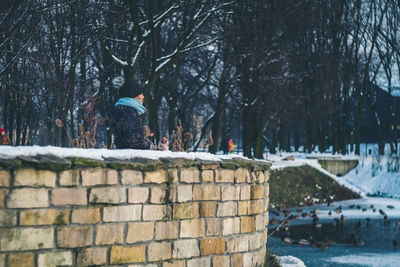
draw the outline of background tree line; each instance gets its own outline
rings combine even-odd
[[[186,131],[194,131],[196,115],[204,118],[201,131],[195,136],[192,149],[196,150],[203,139],[211,133],[214,142],[209,148],[210,152],[217,153],[221,140],[228,136],[234,137],[246,156],[262,158],[266,147],[273,153],[278,149],[288,151],[302,147],[308,152],[317,148],[324,152],[332,144],[334,153],[347,153],[350,144],[360,154],[362,112],[368,112],[373,117],[380,154],[386,141],[391,143],[391,153],[397,153],[398,131],[390,125],[400,125],[393,109],[394,95],[399,84],[400,54],[399,46],[400,2],[393,0],[200,0],[159,0],[155,1],[135,0],[5,0],[0,3],[0,124],[6,128],[15,145],[51,145],[70,146],[67,132],[53,123],[60,118],[70,136],[77,137],[80,123],[86,128],[97,126],[98,140],[110,146],[111,136],[109,116],[111,109],[118,97],[118,90],[112,81],[118,76],[136,79],[145,88],[145,104],[148,110],[144,119],[157,137],[171,134],[179,119]],[[387,123],[383,124],[377,114],[375,85],[383,86],[388,92],[385,97],[385,114]]]

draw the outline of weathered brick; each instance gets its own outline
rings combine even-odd
[[[180,181],[183,183],[196,183],[200,182],[200,172],[198,169],[194,168],[187,168],[189,169],[184,169],[180,170]]]
[[[145,187],[133,187],[128,189],[128,202],[131,203],[146,203],[149,197],[149,188]]]
[[[165,218],[168,214],[168,206],[166,205],[144,205],[143,208],[143,220],[146,221],[161,220]]]
[[[267,199],[269,196],[270,191],[270,187],[269,183],[265,183],[267,184],[264,184],[264,195]]]
[[[265,182],[269,182],[270,175],[270,171],[268,170],[264,172],[264,178]]]
[[[205,228],[204,219],[195,219],[191,220],[184,220],[179,223],[181,223],[180,232],[180,236],[181,238],[188,237],[201,237],[205,236]]]
[[[209,201],[205,202],[200,202],[200,216],[203,217],[214,217],[215,215],[216,207],[217,203],[214,201],[210,202]]]
[[[225,235],[230,235],[240,233],[240,219],[239,217],[235,217],[233,218],[229,218],[223,219],[223,229],[222,233],[225,237]]]
[[[264,203],[262,199],[258,200],[254,200],[250,201],[250,214],[258,214],[263,212],[264,208]]]
[[[55,188],[57,189],[53,189],[51,194],[52,196],[52,204],[57,206],[74,205],[87,205],[87,194],[86,189],[82,188]]]
[[[0,187],[9,187],[10,185],[10,172],[5,170],[0,170]]]
[[[168,221],[164,222],[157,222],[155,226],[155,239],[158,240],[174,239],[178,238],[178,221]]]
[[[221,186],[221,191],[222,195],[221,200],[224,201],[235,200],[239,200],[240,198],[240,187],[236,187],[231,185],[223,185],[225,186]]]
[[[237,203],[235,202],[223,202],[218,204],[217,216],[220,217],[231,216],[235,216],[238,214],[237,209]]]
[[[128,229],[126,238],[126,242],[129,243],[136,243],[136,242],[152,240],[154,236],[154,222],[140,222],[136,223],[129,223],[128,225]]]
[[[261,241],[262,244],[266,244],[267,243],[268,233],[268,228],[264,228],[266,229],[262,232]]]
[[[50,248],[54,247],[53,240],[54,242],[54,229],[50,228],[12,228],[3,232],[1,238],[0,242],[0,246],[2,251],[22,250],[36,250]]]
[[[38,186],[54,187],[56,184],[56,173],[51,171],[46,170],[24,169],[19,169],[14,172],[15,179],[14,177],[14,186],[29,186],[40,187]]]
[[[265,214],[260,214],[255,216],[255,230],[257,231],[261,231],[265,229],[266,225],[266,218],[267,220],[266,216],[263,215]]]
[[[243,256],[243,264],[244,266],[255,267],[257,266],[257,254],[255,253],[244,253]]]
[[[230,267],[230,257],[228,256],[217,255],[217,256],[212,257],[213,267]]]
[[[213,182],[214,180],[214,170],[202,170],[201,174],[202,182]]]
[[[179,179],[178,176],[178,169],[168,169],[167,172],[167,174],[169,178],[170,183],[175,184],[173,183],[177,183]]]
[[[95,224],[99,222],[100,220],[100,209],[98,208],[84,208],[80,209],[77,209],[72,211],[72,223],[83,224]]]
[[[141,205],[127,205],[127,206],[105,207],[104,206],[103,213],[103,221],[108,222],[131,221],[135,221],[140,220],[142,207]]]
[[[7,263],[8,261],[8,267],[30,267],[34,266],[34,253],[29,252],[29,253],[10,254],[9,253]]]
[[[251,196],[251,185],[245,184],[247,185],[241,185],[240,188],[240,200],[250,200]]]
[[[19,189],[11,190],[8,196],[7,203],[7,208],[31,208],[48,207],[49,203],[48,190],[43,188],[39,189],[28,188]]]
[[[237,237],[227,241],[227,249],[228,253],[243,252],[248,251],[249,245],[249,238],[247,235],[244,235]]]
[[[239,216],[244,215],[249,215],[251,213],[250,210],[250,201],[239,201],[238,204],[238,214]]]
[[[265,182],[265,178],[264,173],[265,172],[259,171],[255,174],[257,175],[256,182],[260,183],[264,183]]]
[[[4,208],[5,206],[5,198],[8,191],[9,190],[5,190],[0,188],[0,208]]]
[[[244,254],[239,253],[231,255],[230,260],[231,263],[231,267],[243,267],[243,255]]]
[[[186,261],[184,260],[176,260],[178,261],[173,261],[163,262],[163,263],[162,267],[186,267]]]
[[[209,218],[207,219],[206,220],[207,228],[206,232],[206,236],[216,236],[221,234],[221,219],[215,218]]]
[[[57,229],[57,243],[59,247],[71,248],[78,247],[83,247],[92,245],[93,237],[93,227],[89,226],[76,226],[72,227],[61,227]]]
[[[263,194],[263,186],[259,185],[255,186],[252,186],[251,189],[251,198],[254,199],[262,199],[264,197]]]
[[[191,259],[187,261],[187,267],[198,267],[211,266],[211,261],[210,257],[203,257],[201,258]]]
[[[208,239],[204,239],[200,240],[200,247],[201,255],[221,254],[224,254],[226,250],[225,241],[225,239],[223,238],[206,238]]]
[[[171,257],[172,253],[171,252],[171,243],[169,242],[151,242],[148,246],[148,259],[150,262],[167,260],[172,258]]]
[[[140,246],[127,247],[125,246],[114,246],[111,248],[110,257],[110,263],[113,264],[137,263],[141,262],[145,262],[146,256],[146,246],[142,245]]]
[[[196,257],[200,255],[200,252],[198,244],[196,239],[188,239],[186,240],[178,240],[174,242],[173,257],[174,258],[189,258]]]
[[[151,187],[151,192],[150,203],[158,204],[165,203],[166,191],[166,189],[165,188],[157,187],[153,187],[152,189]]]
[[[264,210],[266,213],[269,209],[270,198],[268,196],[266,199],[265,197],[264,204]]]
[[[240,169],[235,170],[235,182],[238,183],[244,183],[249,182],[250,178],[250,175],[249,170],[242,168],[238,168]]]
[[[267,246],[263,246],[259,251],[257,257],[257,263],[258,265],[256,266],[261,266],[265,264],[266,247]]]
[[[262,233],[258,232],[257,232],[250,235],[249,240],[249,249],[252,250],[259,249],[262,244],[261,240],[262,238]]]
[[[154,263],[152,264],[149,263],[145,264],[132,264],[126,265],[129,267],[158,267],[158,264]]]
[[[250,181],[248,182],[252,183],[255,183],[257,179],[257,177],[256,172],[252,171],[251,173],[250,171]]]
[[[173,209],[173,218],[176,219],[183,219],[198,218],[199,216],[199,203],[197,202],[187,202],[189,203],[184,203],[175,205]]]
[[[178,186],[177,188],[178,198],[178,202],[184,202],[191,201],[193,197],[193,192],[192,185],[185,185],[181,186]]]
[[[13,210],[0,210],[0,227],[5,226],[12,226],[17,224],[17,212]]]
[[[66,251],[64,252],[48,252],[43,254],[39,254],[38,257],[38,266],[43,267],[47,267],[68,266],[72,266],[73,262],[73,255],[71,251]]]
[[[124,224],[102,224],[96,226],[96,237],[95,241],[96,245],[104,245],[115,244],[119,244],[123,243],[124,235]]]
[[[60,173],[59,184],[62,186],[75,186],[80,184],[79,170],[73,169],[74,170],[69,170],[63,171]]]
[[[194,185],[193,192],[193,200],[220,200],[221,196],[220,195],[220,190],[221,192],[220,186],[211,184],[201,184],[199,185]]]
[[[241,218],[240,216],[241,233],[255,232],[255,220],[253,216],[242,216]]]
[[[173,203],[176,203],[177,201],[177,187],[174,185],[170,185],[169,188],[169,201]]]
[[[135,185],[142,184],[143,182],[143,175],[141,171],[133,170],[122,170],[121,173],[121,181],[123,185]]]
[[[78,252],[77,261],[77,265],[80,266],[89,266],[106,264],[107,262],[107,248],[99,247],[95,247],[97,248],[88,248],[82,249]]]
[[[126,201],[126,189],[124,188],[104,187],[102,188],[95,188],[91,189],[90,196],[90,203],[105,203],[116,204],[125,203]]]
[[[32,210],[25,210],[20,212],[20,225],[57,225],[68,224],[69,220],[69,210],[43,209],[34,209]]]
[[[218,174],[215,179],[216,182],[221,183],[232,183],[234,182],[235,174],[235,170],[225,169],[220,169]]]
[[[144,173],[144,183],[155,183],[159,184],[168,182],[168,177],[167,173],[163,170],[158,170],[160,171],[148,171]]]
[[[116,170],[107,170],[100,168],[89,168],[91,169],[86,169],[81,171],[82,181],[82,185],[84,186],[105,185],[114,185],[118,183],[118,178]]]

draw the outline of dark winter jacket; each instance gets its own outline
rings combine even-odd
[[[11,142],[8,136],[6,135],[2,136],[4,135],[0,135],[0,145],[11,145]]]
[[[135,108],[123,105],[119,105],[113,109],[112,116],[112,122],[113,130],[115,138],[115,144],[117,149],[149,149],[151,144],[145,139],[144,134],[143,128],[140,122],[140,117],[138,113]]]

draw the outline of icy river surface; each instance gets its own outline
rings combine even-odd
[[[279,221],[287,216],[292,218],[291,222],[285,226],[283,225],[268,238],[267,249],[279,256],[293,256],[299,258],[307,267],[316,266],[375,266],[379,267],[392,266],[400,266],[400,200],[384,198],[363,198],[359,199],[335,202],[330,205],[323,205],[290,209],[291,213],[285,216],[283,210],[279,213],[272,211],[270,215],[270,224],[269,229],[270,233],[279,225]],[[295,265],[284,265],[294,267]]]

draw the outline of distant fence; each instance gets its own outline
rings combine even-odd
[[[21,157],[8,161],[0,160],[0,266],[89,266],[96,265],[163,266],[263,266],[266,249],[269,195],[269,163],[236,158],[228,161],[214,162],[164,158],[160,160],[138,159],[134,161],[107,160],[99,161],[80,158],[61,159],[50,156],[38,156],[33,158]]]

